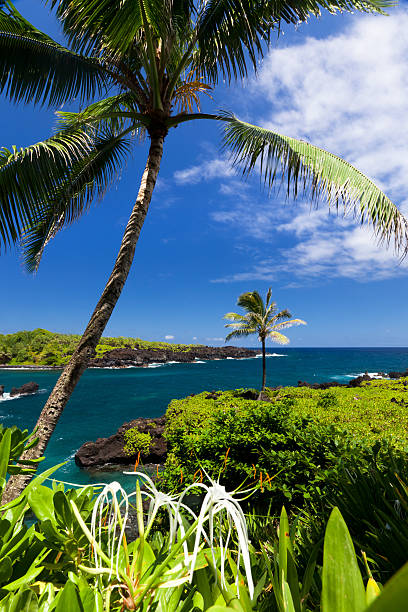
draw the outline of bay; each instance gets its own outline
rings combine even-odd
[[[124,423],[138,417],[153,417],[162,415],[172,398],[179,398],[206,390],[222,390],[246,387],[259,387],[261,380],[261,360],[257,358],[239,360],[231,359],[183,364],[171,363],[154,367],[121,369],[88,369],[81,379],[63,414],[47,449],[45,461],[41,464],[41,470],[63,461],[67,462],[56,474],[61,480],[81,484],[101,482],[118,478],[123,479],[117,472],[89,473],[77,467],[74,461],[75,452],[84,442],[111,435]],[[309,382],[320,382],[332,380],[343,382],[366,371],[370,373],[395,370],[402,371],[408,367],[408,348],[297,348],[275,347],[267,350],[270,356],[267,361],[267,384],[271,386],[284,385],[296,385],[299,379]],[[53,371],[0,370],[0,382],[8,393],[12,386],[19,386],[31,380],[39,384],[40,392],[34,395],[12,399],[0,400],[0,422],[5,426],[15,425],[31,430],[59,374]]]

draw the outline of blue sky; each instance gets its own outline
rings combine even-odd
[[[225,336],[223,314],[236,308],[237,295],[254,288],[264,293],[271,285],[276,302],[309,324],[289,331],[292,346],[407,346],[408,262],[399,263],[392,250],[377,247],[369,228],[359,226],[350,218],[338,217],[323,207],[311,212],[308,202],[286,202],[283,193],[266,194],[256,177],[244,182],[221,152],[219,129],[215,123],[202,121],[172,129],[166,141],[159,182],[136,251],[135,261],[126,286],[105,333],[151,339],[221,345]],[[220,84],[213,92],[213,100],[203,100],[203,110],[229,109],[241,118],[311,142],[346,158],[375,180],[402,210],[408,213],[408,121],[408,12],[403,3],[387,17],[356,15],[325,16],[297,29],[287,27],[259,67],[259,74],[228,88]],[[108,277],[137,191],[147,152],[146,144],[137,146],[124,173],[99,204],[95,205],[80,221],[58,235],[48,247],[36,276],[25,273],[17,249],[0,255],[0,333],[42,327],[58,332],[81,333]],[[1,146],[24,146],[47,137],[55,124],[54,111],[10,104],[1,98]],[[55,37],[59,36],[56,23],[43,4],[23,1],[16,5],[26,18]]]

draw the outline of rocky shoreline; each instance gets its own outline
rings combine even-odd
[[[107,352],[101,357],[91,359],[88,366],[90,368],[113,368],[146,367],[151,364],[162,364],[171,362],[184,363],[191,363],[197,360],[203,361],[221,359],[234,359],[253,358],[259,353],[259,349],[251,349],[229,346],[218,347],[202,346],[198,346],[186,351],[174,351],[170,349],[118,348]],[[63,366],[41,365],[11,365],[2,363],[0,369],[45,370],[60,370]]]
[[[99,438],[94,442],[86,442],[79,449],[75,455],[75,462],[80,467],[86,469],[106,470],[108,466],[135,465],[136,455],[126,455],[123,450],[125,442],[124,437],[125,432],[132,428],[137,428],[140,433],[151,435],[151,442],[148,455],[143,457],[143,465],[160,465],[165,462],[167,455],[167,442],[163,436],[166,420],[165,416],[154,418],[139,418],[123,424],[112,436],[105,438]],[[298,387],[306,387],[323,390],[335,387],[358,388],[364,382],[377,380],[365,374],[355,378],[346,383],[339,383],[335,381],[311,384],[303,381],[298,381]],[[392,379],[408,377],[408,369],[403,372],[378,373]],[[258,400],[258,392],[249,389],[241,395],[247,399]],[[219,393],[214,391],[207,394],[207,399],[215,399]],[[261,401],[272,401],[265,395]],[[284,388],[280,386],[272,388],[275,390]]]

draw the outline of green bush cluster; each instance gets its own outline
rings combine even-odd
[[[12,365],[26,365],[30,364],[39,365],[64,366],[74,351],[80,339],[79,335],[53,333],[43,329],[36,329],[32,331],[20,331],[13,334],[0,335],[0,364],[5,363]],[[172,344],[163,342],[150,342],[135,338],[120,337],[116,338],[102,337],[96,349],[95,357],[101,357],[107,352],[115,348],[138,348],[154,350],[170,350],[178,352],[187,351],[199,345]]]
[[[150,433],[142,433],[135,427],[127,430],[124,434],[124,440],[125,442],[123,450],[126,455],[131,456],[136,454],[140,452],[143,457],[149,454],[150,445],[152,440],[152,437]]]
[[[225,392],[216,397],[205,392],[182,400],[173,400],[168,408],[165,434],[170,449],[163,476],[165,486],[177,489],[186,482],[190,483],[200,478],[202,469],[216,479],[221,472],[222,480],[230,490],[242,484],[254,485],[271,500],[277,512],[284,502],[290,508],[301,507],[313,500],[321,501],[337,486],[344,470],[358,467],[364,472],[372,466],[383,466],[391,442],[372,432],[365,438],[361,435],[362,423],[371,420],[365,409],[360,412],[360,421],[354,418],[349,421],[346,411],[343,421],[333,424],[332,412],[339,413],[343,404],[336,393],[315,392],[313,406],[302,412],[303,402],[296,402],[304,394],[310,396],[310,389],[285,389],[279,392],[271,392],[271,402],[260,402],[241,397],[249,393],[243,391]],[[396,451],[405,460],[405,451]],[[355,394],[357,390],[341,389]]]

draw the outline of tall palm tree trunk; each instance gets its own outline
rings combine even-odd
[[[146,166],[143,174],[137,199],[126,227],[118,255],[112,272],[81,339],[73,355],[61,374],[38,419],[35,434],[39,439],[38,445],[22,454],[22,459],[34,459],[43,455],[48,443],[66,404],[93,355],[114,308],[120,296],[132,264],[139,235],[147,213],[158,174],[163,153],[164,133],[151,134],[151,142]],[[31,479],[32,475],[15,475],[8,480],[2,499],[3,504],[12,500],[20,494]]]
[[[266,380],[266,354],[265,343],[265,339],[262,338],[262,366],[263,370],[262,379],[262,384],[261,393],[265,390]]]

